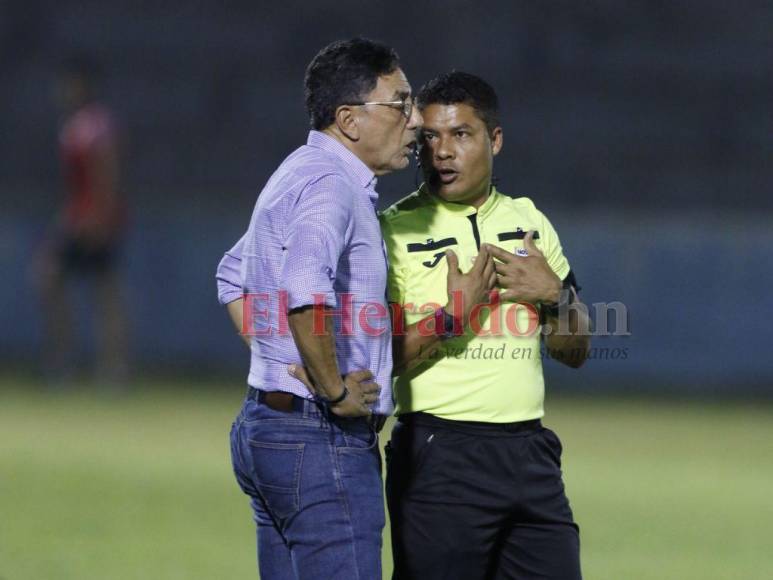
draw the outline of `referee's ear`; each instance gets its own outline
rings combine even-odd
[[[340,132],[352,141],[359,141],[359,127],[357,117],[352,107],[348,105],[341,105],[336,109],[335,118],[335,125],[339,132]]]
[[[503,131],[501,127],[495,127],[490,134],[490,140],[491,146],[492,156],[498,155],[502,148],[503,144]]]

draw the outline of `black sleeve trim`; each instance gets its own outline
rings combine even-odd
[[[582,287],[578,285],[574,272],[571,269],[565,278],[564,277],[563,284],[563,288],[567,290],[570,286],[573,287],[578,294],[582,288]]]

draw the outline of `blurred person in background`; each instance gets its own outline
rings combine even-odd
[[[285,159],[259,195],[247,232],[239,242],[237,267],[230,251],[217,270],[220,301],[241,303],[245,294],[245,317],[251,352],[248,394],[231,431],[231,451],[237,482],[250,498],[257,530],[259,568],[261,579],[380,578],[382,535],[385,522],[378,431],[393,408],[391,393],[391,336],[388,317],[380,321],[379,332],[368,332],[361,324],[348,331],[332,319],[342,316],[344,297],[351,297],[353,310],[378,304],[386,313],[387,260],[377,216],[376,177],[408,166],[420,117],[413,106],[410,87],[395,52],[382,44],[359,38],[336,42],[322,49],[308,66],[305,79],[306,104],[312,127],[306,143]],[[287,373],[289,364],[307,365],[309,386]],[[228,308],[241,327],[241,307]]]
[[[89,303],[95,304],[95,316],[97,355],[95,370],[96,379],[113,387],[123,387],[128,377],[126,317],[118,268],[119,249],[126,231],[126,207],[119,187],[120,161],[116,122],[110,109],[97,99],[103,73],[98,64],[88,56],[76,55],[61,63],[56,86],[56,99],[64,114],[58,139],[66,193],[65,202],[56,216],[36,261],[35,274],[40,287],[45,321],[44,364],[48,380],[55,385],[70,383],[76,370],[73,306],[69,293],[71,282],[78,280],[89,283],[94,294]]]

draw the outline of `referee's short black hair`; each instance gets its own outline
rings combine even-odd
[[[427,82],[420,90],[416,98],[416,103],[420,111],[432,104],[450,105],[455,104],[466,104],[472,107],[483,121],[490,134],[499,124],[499,104],[497,95],[492,86],[478,76],[460,71],[452,71],[440,75]]]
[[[399,68],[399,57],[393,49],[375,41],[359,37],[348,40],[336,41],[323,48],[312,60],[306,69],[305,80],[305,104],[310,117],[311,127],[316,130],[324,129],[334,123],[336,110],[340,105],[360,103],[366,94],[374,89],[379,77],[390,74]]]

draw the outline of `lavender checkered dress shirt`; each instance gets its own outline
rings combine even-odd
[[[282,310],[323,302],[341,314],[335,318],[337,359],[341,374],[363,369],[370,369],[381,388],[379,401],[373,407],[374,413],[391,414],[393,410],[391,387],[392,356],[391,349],[391,328],[386,301],[387,258],[376,213],[377,194],[375,190],[376,178],[363,162],[336,140],[320,132],[311,131],[306,144],[288,156],[272,176],[258,198],[248,230],[235,246],[226,253],[217,270],[219,301],[226,303],[247,294],[255,294],[252,303],[253,328],[260,332],[251,339],[251,362],[248,384],[266,391],[280,390],[311,398],[305,386],[286,372],[289,363],[303,363],[292,337],[281,320]]]

